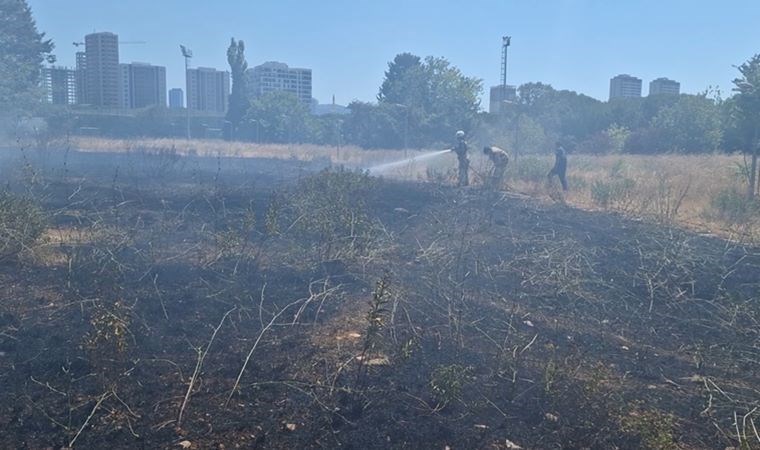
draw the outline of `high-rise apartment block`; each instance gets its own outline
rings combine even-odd
[[[120,96],[119,87],[120,76],[119,69],[119,52],[118,35],[108,32],[102,32],[85,35],[85,56],[86,66],[85,70],[86,96],[86,103],[95,106],[107,108],[118,108]]]
[[[169,109],[182,109],[184,106],[184,91],[180,88],[174,88],[169,90]]]
[[[654,80],[649,83],[649,95],[680,95],[680,83],[676,81],[665,78],[659,78]]]
[[[45,94],[45,100],[49,103],[59,105],[72,105],[77,103],[77,82],[76,71],[63,67],[51,67],[47,68],[43,68],[41,73],[42,77],[42,84]]]
[[[76,77],[77,99],[77,104],[86,104],[88,100],[86,86],[87,81],[86,64],[86,52],[76,52]]]
[[[642,85],[642,80],[627,74],[623,74],[613,77],[610,81],[609,99],[620,98],[630,98],[641,97]]]
[[[206,68],[200,67],[193,69],[188,69],[186,74],[187,84],[186,88],[187,96],[187,107],[192,110],[210,112],[225,113],[228,106],[230,90],[230,76],[229,72],[216,70],[212,68]]]
[[[144,63],[119,64],[120,80],[120,91],[119,102],[121,108],[130,109],[143,108],[151,106],[166,106],[166,71],[165,67],[152,65]]]
[[[298,68],[291,68],[286,64],[278,62],[266,62],[247,71],[248,81],[250,92],[255,97],[260,97],[270,92],[281,91],[292,93],[305,105],[310,105],[312,100],[312,73],[311,69]]]

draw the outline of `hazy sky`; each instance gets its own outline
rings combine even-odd
[[[760,51],[760,1],[634,0],[449,1],[445,0],[274,0],[270,1],[190,0],[29,0],[40,31],[45,31],[55,42],[59,63],[74,66],[75,41],[82,41],[85,34],[95,31],[113,31],[124,41],[147,41],[145,45],[123,45],[120,49],[121,62],[146,62],[167,67],[167,88],[184,87],[183,61],[178,46],[181,42],[195,51],[192,65],[227,69],[226,50],[230,37],[246,41],[249,67],[271,60],[313,69],[313,96],[327,104],[334,93],[337,103],[346,104],[354,99],[366,101],[374,100],[388,62],[398,53],[406,51],[421,55],[444,56],[468,75],[482,78],[486,87],[499,84],[501,35],[513,35],[509,56],[508,83],[515,84],[539,80],[560,89],[571,89],[606,101],[610,76],[625,72],[643,79],[645,96],[649,81],[662,75],[682,82],[682,92],[694,93],[716,85],[727,95],[736,72],[734,67]]]

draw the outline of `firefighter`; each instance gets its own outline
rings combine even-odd
[[[483,153],[489,158],[493,165],[489,182],[491,187],[495,189],[501,189],[505,172],[509,161],[509,157],[507,152],[500,148],[495,146],[487,146],[483,148]]]
[[[553,175],[556,175],[558,177],[561,183],[563,190],[566,191],[568,190],[568,186],[566,178],[567,162],[567,155],[565,150],[562,146],[560,142],[557,141],[555,151],[555,162],[554,166],[548,174],[547,176],[550,180]]]
[[[470,162],[467,154],[468,148],[465,138],[465,132],[460,130],[456,132],[457,143],[455,147],[449,150],[457,154],[458,161],[458,186],[469,186],[469,179],[468,175]]]

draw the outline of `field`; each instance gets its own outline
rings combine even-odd
[[[78,141],[42,150],[3,150],[0,172],[9,188],[35,201],[46,224],[41,239],[0,262],[0,448],[312,448],[667,449],[760,448],[760,249],[753,244],[757,215],[728,216],[715,198],[740,184],[729,174],[738,158],[715,156],[700,158],[571,157],[571,193],[565,196],[544,182],[550,159],[523,156],[511,167],[506,192],[452,188],[450,159],[425,167],[408,167],[383,179],[328,166],[335,162],[361,168],[401,156],[391,151],[367,155],[356,149],[303,148],[298,146],[225,148],[215,143],[133,142]],[[476,181],[486,168],[479,158],[474,163]]]
[[[529,195],[534,198],[565,203],[583,209],[613,211],[667,225],[676,225],[703,233],[711,233],[742,243],[757,243],[760,239],[760,207],[744,200],[747,162],[739,155],[601,155],[571,155],[568,173],[571,189],[568,193],[560,193],[556,186],[547,185],[546,175],[553,163],[553,156],[535,155],[513,156],[507,172],[505,189]],[[373,165],[419,154],[419,151],[365,151],[355,147],[324,147],[309,145],[259,145],[213,141],[190,141],[155,139],[126,141],[89,138],[77,138],[62,145],[91,151],[169,153],[184,155],[255,157],[308,161],[365,169]],[[394,179],[443,182],[450,183],[455,180],[455,158],[450,156],[419,164],[412,163],[381,175]],[[487,176],[490,164],[478,150],[478,146],[473,144],[472,161],[474,183],[482,183]]]

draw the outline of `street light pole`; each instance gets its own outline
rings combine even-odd
[[[410,107],[405,104],[395,103],[394,106],[399,107],[405,110],[404,134],[403,139],[403,143],[404,157],[407,157],[408,147],[408,133],[409,121]]]
[[[511,43],[511,36],[502,36],[502,57],[501,80],[501,94],[502,94],[501,98],[502,102],[506,100],[507,80],[507,68],[508,48]]]
[[[185,100],[186,114],[186,129],[187,139],[190,140],[191,139],[190,118],[190,101],[188,77],[189,60],[193,55],[192,51],[184,46],[185,45],[180,45],[180,48],[185,61],[186,88]]]

